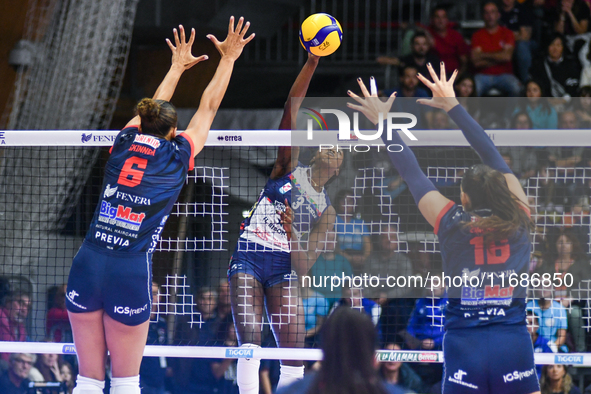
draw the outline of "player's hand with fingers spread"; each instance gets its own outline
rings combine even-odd
[[[216,37],[211,34],[207,36],[212,42],[220,53],[222,57],[234,61],[240,56],[245,45],[249,43],[255,36],[254,32],[246,40],[244,37],[250,26],[250,22],[244,23],[244,18],[241,16],[236,27],[234,25],[234,17],[232,16],[229,23],[228,35],[223,42],[218,41]]]
[[[360,97],[351,91],[348,91],[349,96],[355,100],[359,105],[348,103],[348,107],[363,113],[375,126],[379,121],[379,114],[383,113],[382,120],[387,120],[387,114],[390,110],[397,94],[393,93],[385,102],[380,99],[377,94],[377,86],[374,77],[371,77],[370,82],[370,88],[371,92],[367,90],[367,89],[361,78],[358,78],[358,82],[365,99]]]
[[[174,46],[169,39],[165,39],[172,52],[172,65],[182,67],[183,70],[187,70],[196,64],[209,58],[206,54],[198,57],[194,57],[191,52],[195,37],[195,30],[191,28],[191,34],[188,42],[186,42],[186,37],[184,27],[179,24],[180,38],[177,29],[173,29],[175,44]]]
[[[438,77],[430,62],[426,65],[433,80],[433,83],[420,73],[417,76],[420,81],[432,91],[433,98],[429,99],[421,99],[417,100],[418,103],[437,108],[443,109],[447,112],[457,105],[459,104],[454,91],[454,82],[457,75],[457,71],[456,69],[448,81],[446,77],[445,66],[442,61],[441,66],[440,76]]]

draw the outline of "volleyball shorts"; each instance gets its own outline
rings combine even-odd
[[[534,361],[534,353],[530,335],[527,331],[526,325],[497,325],[473,328],[451,329],[446,331],[443,341],[444,361],[443,394],[491,394],[495,393],[512,394],[529,394],[540,390],[539,382]]]
[[[297,280],[297,273],[292,269],[290,253],[279,251],[264,251],[264,247],[255,243],[240,239],[236,248],[230,260],[228,272],[228,280],[237,273],[244,273],[252,276],[266,288],[271,287],[286,281]]]
[[[79,250],[73,261],[69,276],[66,297],[66,306],[69,311],[75,313],[93,312],[102,309],[113,319],[126,325],[133,326],[146,322],[150,318],[152,290],[151,292],[152,268],[151,255],[147,253],[137,253],[115,252],[96,246],[85,241]]]

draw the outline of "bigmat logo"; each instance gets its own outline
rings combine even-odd
[[[134,213],[131,208],[120,205],[115,208],[108,202],[103,200],[101,203],[101,207],[99,215],[99,221],[117,225],[117,226],[137,231],[145,217],[145,213]]]

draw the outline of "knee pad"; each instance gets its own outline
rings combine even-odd
[[[76,381],[76,386],[73,390],[73,394],[102,394],[105,386],[105,381],[101,381],[94,379],[89,378],[79,375],[78,374]]]
[[[241,394],[259,394],[259,377],[260,359],[256,358],[239,358],[237,364],[237,383]],[[253,344],[243,344],[240,348],[260,348],[260,346]]]
[[[141,394],[141,390],[139,386],[140,377],[137,374],[136,376],[120,378],[112,378],[111,383],[110,390],[110,394]]]
[[[294,366],[280,365],[280,376],[278,384],[277,389],[291,385],[295,381],[303,379],[304,375],[304,366]]]

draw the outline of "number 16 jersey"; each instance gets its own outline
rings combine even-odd
[[[104,180],[100,197],[90,228],[86,236],[86,241],[110,250],[138,253],[146,252],[152,253],[157,245],[162,231],[171,210],[185,182],[187,172],[193,169],[194,148],[191,139],[180,134],[170,141],[150,135],[141,134],[137,126],[124,128],[116,138],[106,165]]]

